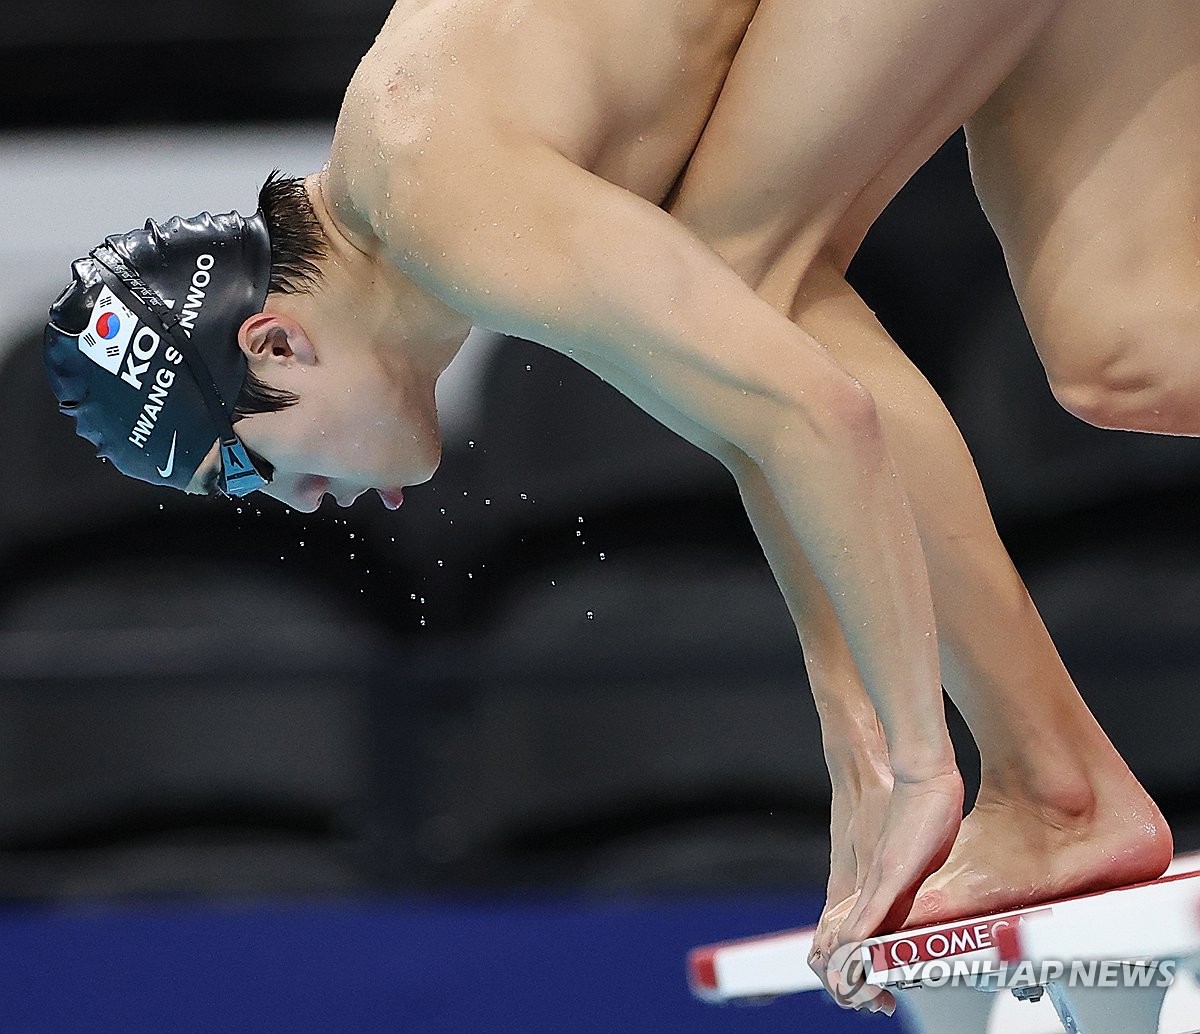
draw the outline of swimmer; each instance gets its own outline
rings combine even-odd
[[[1100,59],[1081,44],[1054,76],[1046,70],[1056,33],[1093,32],[1079,0],[1009,0],[993,5],[906,0],[891,5],[695,0],[680,8],[629,2],[416,0],[397,4],[348,87],[326,168],[300,181],[272,178],[254,216],[197,217],[114,237],[74,266],[75,279],[51,310],[46,362],[61,405],[123,473],[187,490],[265,491],[299,510],[313,510],[326,492],[346,503],[373,486],[391,506],[435,472],[440,452],[433,387],[473,325],[536,340],[588,366],[732,471],[804,639],[834,773],[834,862],[824,927],[841,940],[1012,894],[1052,896],[1077,862],[1097,881],[1158,873],[1170,855],[1169,832],[1080,702],[994,533],[969,458],[929,388],[908,368],[840,276],[868,225],[910,174],[966,119],[982,194],[1016,270],[1023,304],[1059,296],[1041,284],[1036,232],[1054,228],[1055,199],[1072,201],[1070,135],[1045,128],[1068,82],[1078,118]],[[962,822],[962,788],[943,718],[936,605],[947,675],[993,764],[989,796]],[[1095,872],[1105,821],[1124,832],[1131,807],[1144,826],[1110,876]],[[1042,811],[1026,814],[1054,744],[1082,735]],[[1026,873],[982,867],[981,843],[991,836],[1007,858],[1034,847]],[[1178,2],[1145,20],[1174,43],[1193,16]],[[1093,836],[1077,839],[1052,837],[1062,806]],[[1144,80],[1185,67],[1149,61],[1121,66]],[[1004,161],[1039,205],[1006,195]],[[1098,129],[1083,153],[1106,156]],[[1039,177],[1022,180],[1053,141]],[[1074,275],[1068,251],[1051,273]],[[1104,0],[1113,21],[1130,5]]]

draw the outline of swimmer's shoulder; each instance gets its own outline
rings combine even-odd
[[[393,9],[370,50],[361,61],[347,89],[335,132],[334,153],[364,193],[431,189],[419,171],[444,159],[463,158],[475,149],[475,140],[486,140],[496,155],[508,144],[519,146],[527,140],[543,141],[584,166],[609,132],[612,115],[601,82],[599,63],[579,41],[578,19],[555,16],[555,0],[402,0]],[[387,186],[378,172],[385,167],[393,173]],[[482,181],[487,169],[475,170]]]
[[[552,186],[535,178],[559,149],[507,94],[516,87],[504,82],[504,69],[487,63],[498,59],[474,51],[478,41],[473,23],[456,30],[443,5],[414,6],[393,12],[379,38],[358,67],[345,96],[323,180],[327,202],[343,226],[372,252],[484,326],[481,316],[506,285],[497,283],[496,262],[481,253],[482,241],[500,233],[518,249],[530,225],[520,195]],[[467,1],[462,6],[471,10],[488,5]]]

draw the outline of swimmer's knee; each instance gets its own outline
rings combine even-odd
[[[1112,349],[1095,348],[1086,363],[1046,364],[1052,393],[1062,407],[1076,417],[1099,428],[1172,434],[1194,434],[1200,431],[1200,365],[1192,357],[1200,357],[1200,337],[1188,349],[1176,346],[1163,337],[1132,339],[1125,335]]]
[[[1149,384],[1140,388],[1116,387],[1100,384],[1072,384],[1052,386],[1056,398],[1064,409],[1085,422],[1099,428],[1165,434],[1193,435],[1200,432],[1200,395],[1194,392],[1189,405],[1184,405],[1177,392],[1158,384]]]
[[[1200,313],[1195,304],[1200,284],[1193,290],[1162,291],[1148,298],[1144,286],[1106,284],[1104,290],[1082,296],[1064,283],[1048,295],[1054,300],[1041,306],[1036,299],[1022,298],[1031,331],[1055,397],[1064,409],[1086,422],[1102,428],[1174,434],[1200,434]],[[1154,276],[1154,283],[1166,282]]]

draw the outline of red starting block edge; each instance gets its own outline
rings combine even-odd
[[[690,986],[694,995],[704,1000],[713,1002],[770,997],[822,988],[822,984],[808,966],[807,959],[816,929],[810,927],[698,947],[689,953],[687,965]]]
[[[1032,959],[1128,959],[1189,955],[1200,951],[1200,853],[1178,857],[1163,878],[1142,884],[1083,895],[1015,910],[904,931],[872,939],[863,945],[861,957],[870,983],[882,986],[918,984],[929,963],[975,963],[986,966]],[[689,953],[687,967],[690,986],[697,997],[714,1002],[760,998],[821,989],[822,985],[806,963],[815,930],[810,927],[702,946]]]

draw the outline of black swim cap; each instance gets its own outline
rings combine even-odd
[[[61,411],[76,418],[76,433],[92,442],[122,473],[149,482],[185,489],[216,440],[222,441],[223,488],[231,494],[243,494],[263,485],[232,429],[234,403],[246,378],[247,362],[236,340],[241,324],[265,305],[271,266],[270,238],[261,211],[247,219],[233,212],[147,222],[144,229],[109,237],[87,257],[73,262],[73,280],[51,307],[44,339],[44,363]]]

